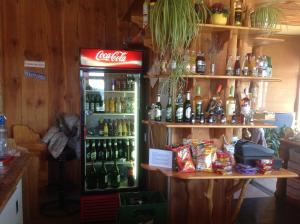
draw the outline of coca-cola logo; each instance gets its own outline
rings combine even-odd
[[[110,53],[105,52],[102,50],[96,54],[96,60],[100,61],[117,62],[125,62],[127,58],[127,52],[117,51]]]

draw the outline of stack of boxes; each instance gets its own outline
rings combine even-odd
[[[287,189],[286,187],[287,193],[287,197],[295,200],[300,201],[300,179],[298,178],[288,178],[287,181]],[[291,148],[289,151],[289,157],[288,166],[288,170],[289,170],[296,173],[300,176],[300,149],[298,148]]]

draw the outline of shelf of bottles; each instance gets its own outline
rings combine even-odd
[[[162,113],[162,106],[160,100],[160,94],[157,94],[157,98],[156,103],[151,105],[148,112],[148,121],[143,121],[144,124],[153,125],[161,125],[167,128],[276,128],[276,125],[271,123],[254,121],[253,114],[255,110],[253,107],[256,100],[254,95],[250,96],[248,89],[244,89],[244,93],[241,93],[241,98],[240,102],[237,102],[234,92],[234,87],[230,86],[230,92],[229,97],[226,98],[224,103],[221,94],[223,85],[219,84],[214,95],[209,99],[205,97],[201,96],[201,87],[197,85],[195,97],[191,98],[191,91],[186,91],[185,102],[184,99],[184,95],[181,91],[178,94],[175,101],[175,111],[173,111],[173,99],[169,95],[168,103],[165,109],[165,114]],[[239,108],[236,104],[239,103]]]
[[[92,72],[85,78],[83,83],[84,93],[83,97],[85,109],[85,130],[86,134],[85,139],[85,187],[86,191],[104,191],[114,189],[132,188],[136,187],[137,181],[136,179],[137,175],[137,133],[138,109],[139,101],[137,92],[139,88],[139,75],[119,74],[121,73],[111,74]]]

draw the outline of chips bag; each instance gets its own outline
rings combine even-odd
[[[178,167],[178,171],[181,172],[193,172],[195,171],[195,167],[193,162],[190,150],[190,145],[183,145],[172,149],[176,154],[176,159]]]

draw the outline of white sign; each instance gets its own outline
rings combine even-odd
[[[155,166],[159,167],[168,168],[172,169],[173,159],[173,152],[168,150],[154,149],[150,148],[149,151],[149,165],[151,166]]]
[[[41,68],[45,68],[45,61],[37,61],[25,60],[24,63],[24,67],[28,67]]]

